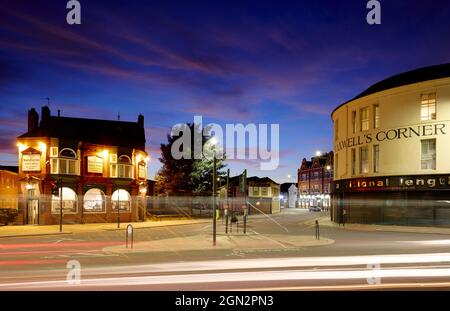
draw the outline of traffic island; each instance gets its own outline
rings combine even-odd
[[[305,247],[322,246],[334,243],[334,240],[323,237],[318,240],[313,236],[285,235],[270,235],[253,234],[249,235],[218,235],[216,247],[212,245],[212,235],[203,235],[187,236],[158,240],[142,242],[135,242],[132,249],[129,245],[128,249],[125,244],[121,245],[105,247],[103,251],[109,253],[122,253],[173,252],[192,251],[223,250],[245,251],[284,250],[293,250]]]

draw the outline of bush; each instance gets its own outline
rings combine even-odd
[[[13,208],[1,208],[0,211],[0,224],[8,225],[9,223],[14,222],[14,221],[18,214],[18,210]]]

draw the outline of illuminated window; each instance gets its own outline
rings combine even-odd
[[[253,196],[259,196],[260,192],[260,191],[259,187],[254,187],[253,186],[252,191]]]
[[[66,148],[61,150],[58,158],[51,158],[50,163],[51,174],[55,174],[78,175],[78,161],[76,153],[72,149]]]
[[[112,164],[111,167],[111,177],[126,178],[132,178],[132,168],[131,159],[127,156],[123,155],[119,157],[118,162],[117,164]]]
[[[268,187],[261,187],[261,196],[267,196],[268,194]]]
[[[373,148],[373,169],[374,173],[378,173],[379,171],[379,145],[374,145]]]
[[[365,174],[369,172],[369,158],[368,147],[366,146],[364,147],[360,147],[359,150],[360,168],[360,174]]]
[[[356,117],[357,117],[356,111],[352,111],[352,117],[351,115],[352,125],[352,133],[354,134],[356,133],[357,123]]]
[[[373,106],[373,115],[374,121],[373,119],[375,129],[379,128],[380,117],[379,106],[378,104],[377,104]]]
[[[436,168],[436,139],[428,139],[426,140],[422,140],[421,143],[421,169],[427,170],[428,169],[435,170]]]
[[[98,213],[105,212],[105,197],[104,192],[98,189],[90,189],[85,193],[83,203],[83,207],[85,212],[90,213]]]
[[[112,209],[117,211],[118,206],[120,211],[130,211],[131,205],[131,197],[127,190],[121,189],[117,189],[112,195],[111,199],[112,205]]]
[[[51,204],[53,214],[59,214],[60,212],[60,204],[62,199],[62,207],[64,215],[65,214],[72,214],[77,213],[77,196],[75,192],[71,189],[67,187],[63,187],[62,190],[62,198],[61,197],[61,189],[60,187],[58,196],[52,195],[52,206]]]
[[[58,157],[58,147],[51,147],[50,150],[50,157]]]
[[[437,94],[434,93],[430,94],[423,94],[421,98],[421,120],[424,121],[432,120],[436,120],[436,95]]]
[[[351,150],[351,173],[352,175],[356,175],[356,150],[357,149],[353,148]]]
[[[360,109],[360,130],[363,131],[369,130],[369,108],[367,107],[365,107]]]

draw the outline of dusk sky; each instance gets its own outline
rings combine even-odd
[[[136,121],[139,113],[145,114],[147,148],[151,155],[150,178],[159,168],[159,146],[174,123],[193,122],[194,115],[202,115],[204,123],[280,123],[280,167],[274,171],[259,171],[259,161],[228,161],[232,176],[247,167],[250,175],[268,176],[279,182],[288,181],[288,173],[296,180],[296,173],[303,157],[313,157],[315,150],[332,151],[332,125],[330,114],[335,107],[357,95],[372,84],[392,75],[419,67],[450,62],[450,5],[448,1],[382,1],[382,25],[366,24],[366,1],[238,1],[109,1],[81,0],[82,25],[66,24],[66,0],[0,0],[0,165],[17,165],[15,138],[26,131],[28,109],[35,107],[39,112],[49,96],[52,115],[60,109],[63,116],[98,118],[115,120],[120,111],[121,121]]]

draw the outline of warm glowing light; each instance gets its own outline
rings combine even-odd
[[[315,154],[317,155],[315,156],[321,156],[322,154],[320,150],[317,150]]]
[[[145,159],[146,162],[149,162],[150,161],[150,157],[148,155]]]
[[[140,162],[142,160],[142,156],[140,154],[136,156],[136,162]]]
[[[331,166],[329,165],[327,165],[326,168],[326,170],[329,170],[327,171],[331,170]]]
[[[45,143],[44,142],[40,142],[38,143],[39,145],[39,149],[42,151],[46,150],[47,147]]]
[[[257,200],[256,205],[259,206],[260,204],[259,200],[258,202]]]
[[[27,146],[21,143],[17,143],[17,146],[19,150],[19,152],[21,152],[26,149],[27,149]]]
[[[107,151],[109,150],[103,150],[101,153],[102,157],[105,158],[107,157],[109,152]]]
[[[28,183],[27,185],[26,183],[26,189],[28,190],[33,189],[33,186],[32,185]]]
[[[140,190],[141,195],[142,194],[146,194],[147,190],[147,188],[145,187],[141,189]]]

